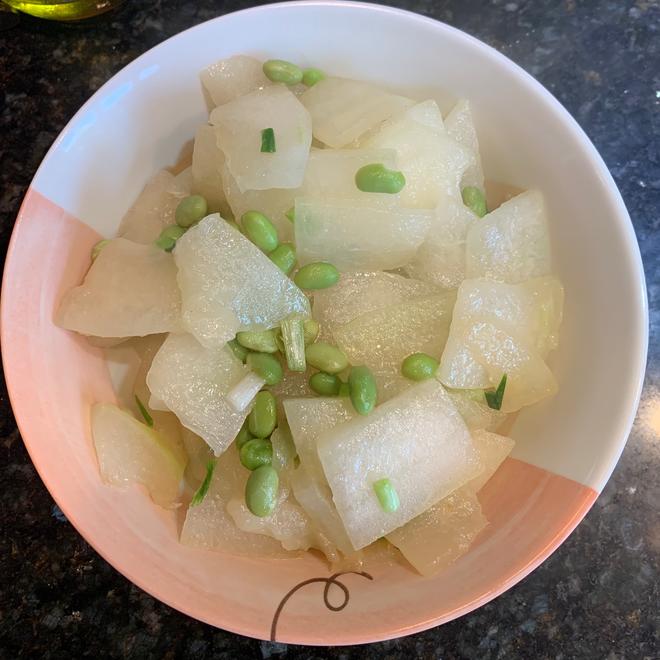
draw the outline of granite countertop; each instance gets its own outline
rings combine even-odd
[[[3,383],[0,389],[0,482],[4,500],[0,512],[0,657],[255,658],[659,658],[660,454],[660,9],[659,0],[437,0],[403,0],[393,4],[437,18],[477,36],[519,63],[559,98],[590,136],[616,179],[632,217],[645,264],[651,312],[651,339],[646,386],[634,430],[614,475],[590,513],[564,545],[536,571],[498,599],[458,621],[410,637],[363,647],[315,649],[254,641],[197,622],[152,599],[111,568],[82,539],[53,502],[32,465],[17,431]],[[257,3],[207,0],[185,3],[170,0],[130,1],[104,17],[83,24],[56,24],[0,13],[0,251],[3,257],[21,199],[46,150],[78,107],[120,68],[167,37],[207,19]]]

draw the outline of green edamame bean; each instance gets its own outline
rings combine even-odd
[[[263,214],[257,211],[248,211],[242,215],[241,220],[243,231],[246,237],[267,254],[273,251],[278,245],[278,236],[276,228],[270,220]]]
[[[400,503],[398,495],[394,487],[388,478],[384,478],[374,482],[373,487],[381,508],[387,513],[392,513],[398,510]]]
[[[462,199],[465,206],[466,206],[479,217],[483,217],[488,213],[485,195],[478,187],[469,186],[462,189]]]
[[[381,163],[374,163],[363,166],[359,169],[355,176],[355,182],[358,189],[364,192],[382,193],[395,194],[400,192],[404,187],[406,182],[405,177],[402,172],[388,169]]]
[[[295,249],[291,243],[282,243],[271,252],[268,255],[269,259],[281,270],[286,274],[290,273],[294,266],[296,261],[296,254]]]
[[[175,218],[177,225],[183,228],[188,228],[195,224],[207,215],[208,205],[206,199],[200,195],[191,195],[181,200],[177,206],[175,212]]]
[[[246,364],[269,385],[275,385],[282,381],[283,377],[283,369],[278,359],[274,355],[266,353],[250,353],[247,357]]]
[[[324,72],[317,68],[311,67],[303,71],[302,81],[305,86],[310,87],[314,85],[322,80],[326,77]]]
[[[304,334],[304,341],[305,345],[313,343],[317,338],[319,334],[320,330],[320,324],[314,319],[310,318],[304,320],[303,328]]]
[[[247,357],[249,353],[249,350],[238,343],[236,339],[233,339],[226,343],[233,353],[235,357],[245,364]]]
[[[337,374],[347,368],[349,364],[347,357],[340,349],[325,342],[317,342],[306,347],[305,354],[307,363],[312,366],[320,370],[329,374]]]
[[[273,59],[265,62],[262,67],[264,75],[271,81],[288,85],[294,85],[300,83],[303,78],[303,71],[296,65],[287,61],[277,59]]]
[[[340,387],[342,383],[338,376],[323,372],[319,372],[312,375],[309,380],[310,387],[313,391],[322,396],[337,396],[339,393]]]
[[[93,262],[96,259],[102,250],[110,243],[110,239],[103,239],[95,244],[92,249],[91,254],[91,258]]]
[[[276,426],[277,420],[276,401],[274,396],[269,391],[260,391],[255,398],[254,406],[248,417],[248,428],[251,434],[258,438],[265,438],[269,436]]]
[[[239,431],[235,439],[235,442],[238,450],[240,451],[243,446],[255,437],[249,432],[247,418]]]
[[[296,285],[304,289],[311,289],[315,290],[327,288],[337,283],[340,277],[339,271],[332,264],[325,262],[314,262],[306,265],[299,269],[293,278]]]
[[[178,239],[184,235],[186,230],[178,225],[174,224],[167,227],[161,231],[159,238],[155,240],[155,245],[167,252],[171,252],[175,246]]]
[[[402,363],[401,371],[404,377],[408,378],[415,381],[421,381],[434,377],[439,365],[438,360],[427,354],[419,352],[410,355],[405,358]]]
[[[273,353],[277,352],[278,348],[276,341],[276,331],[273,329],[263,331],[241,331],[236,334],[236,341],[242,346],[252,351],[267,353]]]
[[[277,471],[271,465],[264,465],[253,471],[247,481],[245,491],[245,499],[247,507],[255,516],[262,517],[270,515],[274,510],[277,504],[277,500],[279,485],[279,479]]]
[[[377,398],[377,388],[375,379],[370,369],[365,366],[356,366],[351,369],[348,381],[350,393],[350,398],[354,408],[359,415],[366,415],[370,413],[375,406]]]
[[[239,455],[241,464],[249,470],[254,470],[263,465],[271,465],[273,453],[273,449],[271,441],[267,439],[256,438],[248,441],[241,447]]]

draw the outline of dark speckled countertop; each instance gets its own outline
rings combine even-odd
[[[3,384],[0,388],[0,485],[3,498],[0,513],[0,657],[235,658],[608,658],[659,658],[660,452],[660,6],[659,0],[403,0],[393,4],[434,17],[471,33],[509,56],[537,78],[569,109],[596,145],[618,183],[633,220],[645,264],[651,310],[651,339],[646,387],[636,425],[614,475],[590,513],[564,545],[528,578],[480,610],[442,627],[402,639],[362,647],[314,649],[255,641],[201,624],[152,599],[115,571],[86,544],[57,508],[33,468],[17,430]],[[84,24],[53,24],[0,12],[0,253],[4,255],[19,204],[37,166],[52,141],[81,104],[113,74],[144,51],[185,28],[227,12],[258,3],[204,0],[184,3],[173,0],[128,0],[118,11]]]

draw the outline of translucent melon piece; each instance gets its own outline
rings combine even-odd
[[[399,195],[379,194],[368,194],[358,189],[355,183],[355,175],[359,169],[365,165],[376,163],[381,163],[392,170],[396,168],[396,152],[391,149],[316,149],[311,151],[302,187],[297,196],[303,197],[324,198],[330,197],[341,198],[358,198],[365,199],[365,195],[377,201],[390,202]]]
[[[519,283],[531,278],[549,274],[551,265],[550,246],[545,207],[542,194],[538,191],[532,190],[513,198],[472,225],[468,233],[466,247],[466,274],[468,278],[484,277],[510,283]]]
[[[259,60],[245,55],[237,55],[226,59],[221,60],[209,66],[200,73],[201,82],[215,105],[218,106],[229,102],[241,96],[272,84],[263,73],[262,64]]]
[[[290,556],[275,539],[266,536],[244,532],[238,528],[226,509],[227,504],[234,494],[244,489],[249,473],[240,463],[236,446],[232,446],[218,458],[207,495],[199,505],[188,509],[181,535],[181,542],[185,545],[223,551],[242,556],[253,556],[279,558]]]
[[[270,438],[273,451],[272,465],[277,470],[281,478],[282,472],[291,473],[295,469],[297,452],[290,430],[287,424],[280,421],[279,425],[272,433]]]
[[[255,330],[275,327],[284,318],[293,313],[309,316],[310,310],[309,301],[302,291],[250,241],[224,221],[217,213],[209,216],[187,231],[177,244],[175,257],[178,268],[178,282],[182,295],[182,313],[184,325],[207,347],[221,347],[234,336],[238,330]]]
[[[225,197],[234,217],[239,222],[244,213],[251,210],[256,210],[266,215],[273,223],[277,229],[280,242],[291,242],[293,235],[293,224],[284,214],[294,206],[297,189],[289,189],[275,188],[263,190],[249,190],[241,191],[233,176],[224,164],[222,175]]]
[[[468,349],[485,368],[488,373],[491,387],[496,387],[505,372],[507,376],[507,383],[502,408],[502,412],[513,412],[527,405],[531,405],[544,398],[555,394],[557,390],[557,383],[551,371],[533,348],[489,323],[477,323],[466,333],[465,342]]]
[[[420,247],[412,261],[405,268],[407,275],[449,289],[457,288],[465,277],[466,233],[476,217],[462,202],[456,195],[449,196],[442,193],[426,239]]]
[[[378,126],[381,122],[413,105],[413,101],[404,97],[388,93],[366,83],[345,79],[328,77],[310,88],[301,96],[301,101],[309,111],[312,118],[314,137],[332,148],[342,148],[359,138],[369,130]]]
[[[222,151],[217,145],[216,140],[215,129],[209,125],[201,125],[195,135],[191,169],[192,179],[192,188],[195,194],[203,195],[208,203],[210,209],[214,211],[225,210],[227,206],[223,189],[222,171],[224,167],[224,155]]]
[[[337,557],[336,551],[325,537],[316,528],[309,517],[299,505],[289,498],[281,502],[270,516],[261,518],[252,514],[247,507],[243,497],[230,499],[227,505],[227,511],[239,529],[245,532],[267,536],[279,541],[284,549],[289,551],[304,550],[315,548],[325,553],[331,561]]]
[[[112,404],[99,403],[92,406],[91,413],[92,434],[103,480],[112,485],[125,488],[134,483],[139,483],[145,486],[154,502],[165,507],[175,506],[179,493],[180,484],[186,464],[186,458],[179,448],[171,444],[160,434],[137,420],[129,413]]]
[[[478,455],[466,426],[441,385],[432,379],[411,386],[396,397],[379,406],[368,416],[354,418],[321,435],[318,440],[318,453],[338,510],[354,548],[359,549],[409,521],[478,474],[481,470]],[[383,511],[373,490],[374,481],[387,477],[399,496],[400,507],[393,513]]]
[[[163,401],[171,411],[175,413],[183,425],[203,438],[217,455],[221,454],[235,438],[250,408],[238,413],[227,403],[224,396],[248,371],[247,367],[234,357],[229,348],[209,349],[200,345],[194,337],[185,334],[169,336],[155,356],[147,377],[147,384],[151,392]]]
[[[193,181],[192,166],[188,166],[175,175],[175,180],[177,184],[180,188],[182,193],[191,194],[192,190]]]
[[[354,417],[356,413],[347,399],[341,398],[319,397],[307,399],[286,399],[283,404],[287,420],[297,451],[301,465],[316,483],[325,483],[325,476],[317,453],[317,441],[322,433]]]
[[[452,401],[464,420],[469,430],[472,431],[484,429],[488,431],[496,430],[504,421],[507,417],[506,413],[491,408],[487,405],[483,390],[448,390],[448,394]]]
[[[470,151],[473,156],[472,162],[464,173],[461,182],[461,186],[473,186],[484,190],[484,178],[480,155],[478,138],[470,102],[466,99],[460,99],[445,119],[445,125],[448,135],[458,143]]]
[[[295,237],[299,264],[304,264],[317,261],[329,261],[342,271],[384,270],[397,268],[408,263],[425,238],[430,227],[431,215],[428,211],[401,208],[394,202],[387,204],[366,199],[325,199],[297,198],[295,208]]]
[[[409,355],[416,352],[423,352],[440,359],[448,335],[455,296],[453,291],[430,297],[418,299],[383,308],[374,312],[362,315],[347,324],[333,328],[333,339],[347,356],[351,365],[367,365],[373,372],[378,385],[379,401],[384,401],[409,383],[400,373],[402,361]]]
[[[558,340],[558,332],[562,317],[563,299],[563,287],[555,277],[544,277],[531,279],[519,285],[497,282],[481,278],[466,280],[461,284],[454,313],[457,329],[465,327],[476,320],[490,322],[536,347],[541,355],[546,355],[549,350],[556,347]]]
[[[313,315],[323,328],[330,328],[347,323],[359,316],[392,305],[438,293],[437,288],[431,284],[399,275],[380,271],[374,272],[357,272],[343,274],[335,286],[314,292]]]
[[[134,203],[123,218],[118,231],[118,236],[137,243],[147,244],[153,242],[159,235],[162,229],[174,223],[174,213],[177,205],[189,192],[184,184],[168,171],[163,170],[156,173],[149,181]]]
[[[176,280],[177,270],[172,255],[150,245],[145,245],[118,238],[110,241],[94,260],[81,285],[67,292],[61,302],[55,318],[56,325],[84,334],[102,337],[128,337],[175,331],[181,328],[181,302]]]
[[[487,526],[487,520],[482,514],[480,505],[475,493],[467,486],[456,491],[405,525],[389,533],[386,538],[401,551],[404,556],[421,575],[428,576],[436,574],[450,565],[467,552],[474,539]]]
[[[466,487],[472,489],[475,493],[481,490],[481,489],[493,475],[507,456],[511,453],[515,443],[511,438],[486,431],[487,430],[478,430],[473,432],[472,437],[474,445],[479,453],[479,455],[483,468],[482,472],[468,483]]]
[[[473,161],[473,157],[471,153],[448,136],[443,126],[440,112],[435,101],[427,101],[417,105],[385,123],[377,133],[367,139],[361,146],[388,148],[396,150],[398,167],[406,176],[406,185],[399,195],[403,206],[431,209],[436,207],[441,193],[449,195],[457,193],[464,172]],[[437,120],[433,123],[428,116],[437,115]]]
[[[272,85],[263,89],[249,93],[213,110],[208,121],[216,128],[217,140],[225,155],[228,169],[233,175],[240,190],[260,190],[272,188],[297,188],[302,184],[312,138],[311,116],[293,93],[281,85]],[[277,150],[273,153],[261,153],[261,131],[266,128],[273,128]]]
[[[278,407],[278,411],[283,414],[283,405],[286,400],[294,398],[306,398],[317,397],[316,393],[312,391],[309,385],[309,379],[311,375],[311,369],[304,372],[291,372],[284,366],[284,377],[282,381],[276,385],[268,386],[267,389],[272,392],[276,399]]]
[[[332,499],[332,494],[324,478],[321,482],[300,466],[291,476],[291,484],[295,498],[316,526],[329,540],[333,545],[346,555],[353,553],[354,551],[343,524]]]

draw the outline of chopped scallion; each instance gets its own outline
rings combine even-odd
[[[488,405],[491,409],[500,410],[502,405],[507,379],[507,375],[504,373],[496,390],[487,390],[483,392]]]
[[[212,479],[216,464],[216,460],[209,460],[206,467],[206,474],[204,479],[198,489],[193,496],[190,505],[192,507],[199,505],[204,499],[208,492]]]
[[[281,323],[281,336],[288,367],[291,371],[298,372],[304,372],[306,368],[304,322],[303,318],[297,316],[293,316],[285,319]]]
[[[276,152],[275,136],[273,128],[266,128],[261,131],[261,153],[272,153]]]
[[[154,425],[154,421],[152,417],[146,408],[137,395],[135,395],[136,404],[147,426],[152,428]]]

